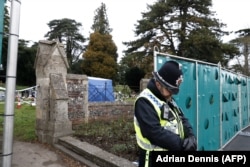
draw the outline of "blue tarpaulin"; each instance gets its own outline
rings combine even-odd
[[[115,101],[113,90],[112,80],[108,79],[93,77],[88,77],[88,101],[91,102],[103,102],[107,101],[111,102]]]

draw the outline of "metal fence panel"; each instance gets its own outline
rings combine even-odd
[[[184,58],[163,53],[155,52],[154,57],[154,71],[158,70],[167,60],[174,60],[182,64],[182,68],[184,80],[180,88],[181,90],[179,94],[174,96],[175,99],[191,123],[195,131],[198,141],[198,150],[218,150],[225,144],[239,131],[243,128],[249,125],[250,120],[249,107],[250,100],[249,97],[249,88],[250,84],[247,76],[237,74],[222,68],[219,64],[214,64],[191,59]]]

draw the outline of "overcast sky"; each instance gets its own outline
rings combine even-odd
[[[101,2],[105,3],[110,26],[113,30],[111,34],[113,35],[113,39],[118,48],[118,53],[121,58],[122,54],[122,50],[127,49],[122,44],[123,41],[129,41],[134,39],[134,26],[141,18],[141,12],[147,11],[146,4],[152,4],[157,0],[21,0],[19,38],[36,42],[44,39],[44,35],[50,30],[47,24],[50,20],[66,18],[72,19],[82,23],[82,29],[81,31],[85,38],[89,37],[89,33],[91,32],[91,27],[93,23],[94,11],[101,6]],[[217,13],[217,17],[224,23],[228,25],[226,30],[233,31],[245,28],[250,28],[250,21],[248,17],[250,16],[250,0],[213,0],[213,10]],[[233,37],[225,37],[225,42],[226,41]]]

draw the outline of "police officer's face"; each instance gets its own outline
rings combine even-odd
[[[170,91],[165,87],[157,81],[156,80],[156,85],[158,89],[162,95],[166,100],[171,100],[172,95],[171,91]]]

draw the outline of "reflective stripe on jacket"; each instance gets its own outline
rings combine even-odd
[[[184,138],[184,134],[183,127],[181,120],[178,114],[179,110],[178,112],[177,106],[173,109],[170,108],[166,102],[162,101],[155,96],[149,89],[144,89],[140,94],[137,99],[142,98],[146,98],[153,106],[155,110],[156,111],[160,121],[160,125],[164,128],[169,130],[173,132],[174,133],[179,134],[182,139]],[[166,151],[167,149],[162,148],[152,144],[151,143],[147,138],[143,137],[142,132],[141,134],[140,126],[135,116],[134,118],[134,124],[136,135],[137,144],[143,149],[149,151]],[[167,118],[168,115],[172,115],[171,119],[165,119],[163,118]],[[164,105],[165,109],[160,110]]]

